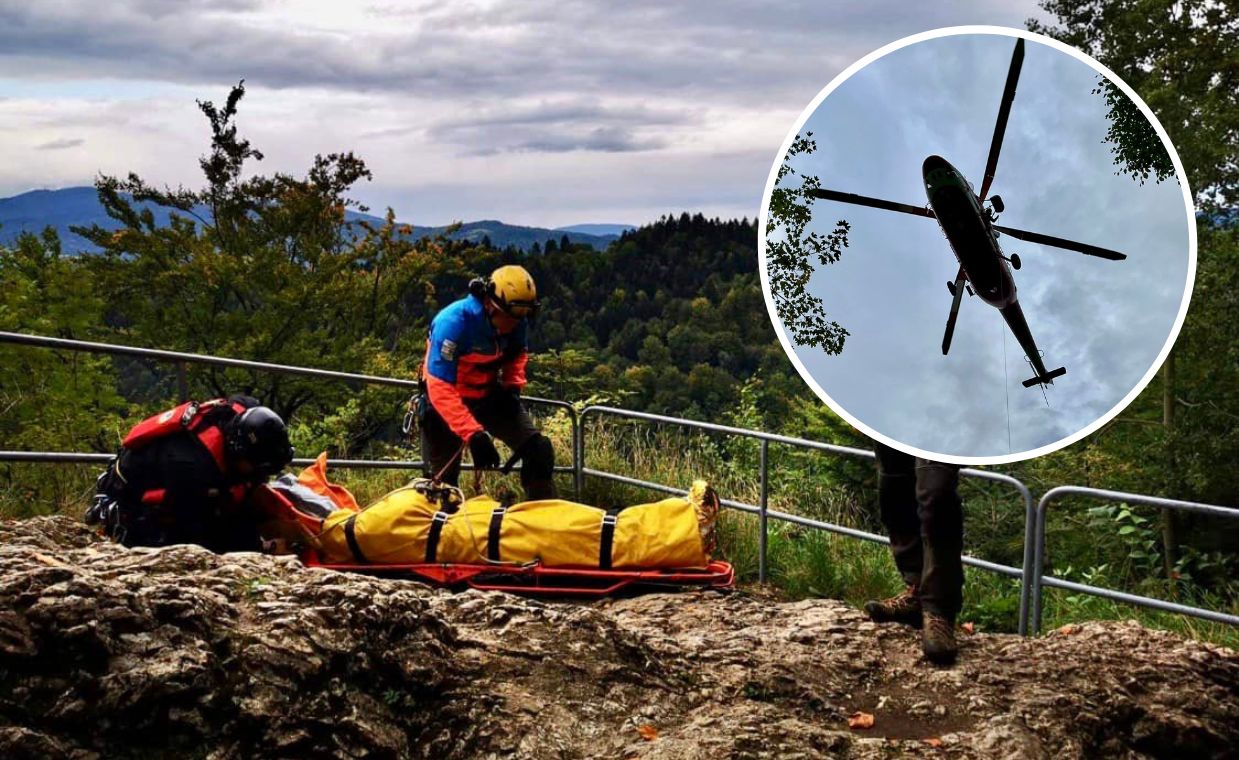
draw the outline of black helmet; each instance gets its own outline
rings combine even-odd
[[[279,472],[293,459],[294,451],[289,440],[287,429],[282,419],[270,409],[262,406],[256,406],[246,410],[228,423],[225,432],[225,443],[227,452],[231,458],[244,460],[252,465],[257,475],[268,477]]]

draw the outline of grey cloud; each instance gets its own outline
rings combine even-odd
[[[61,150],[76,147],[82,145],[85,141],[81,138],[62,138],[49,141],[35,146],[35,150]]]
[[[364,131],[358,136],[364,139],[379,138],[388,138],[403,137],[423,132],[425,131],[423,127],[419,125],[404,125]]]
[[[351,102],[374,108],[376,118],[357,131],[362,152],[378,167],[390,151],[417,151],[502,161],[523,156],[625,155],[625,159],[682,156],[678,174],[648,181],[659,165],[639,164],[642,171],[618,180],[613,164],[606,167],[615,196],[598,213],[640,213],[688,208],[753,217],[785,123],[837,73],[868,51],[904,35],[943,25],[984,22],[1019,26],[1036,8],[1036,0],[967,0],[910,6],[896,0],[857,4],[798,2],[767,6],[742,2],[668,4],[646,0],[630,3],[516,0],[492,5],[460,0],[410,3],[381,0],[356,7],[347,29],[333,28],[332,21],[301,17],[298,5],[274,0],[193,1],[149,0],[26,2],[0,0],[0,64],[9,77],[31,80],[117,80],[142,86],[150,82],[190,89],[183,97],[221,98],[226,86],[244,77],[257,98],[262,89],[278,89],[307,102]],[[440,177],[411,177],[395,197],[418,198],[437,214],[460,217],[487,193],[457,177],[431,199],[419,189]],[[574,181],[593,167],[580,162],[554,170],[555,208],[577,207],[581,199]],[[547,196],[531,211],[514,200],[527,194],[502,193],[481,215],[547,214]],[[718,158],[691,138],[698,126],[708,139],[715,128],[735,136],[733,155]],[[289,123],[288,143],[321,149],[302,122],[304,112]],[[117,115],[112,128],[148,131],[155,122],[146,113]],[[583,112],[526,118],[531,101]],[[743,120],[756,111],[786,115],[746,129]],[[32,166],[29,185],[43,184],[46,178]],[[501,125],[504,111],[517,112],[510,127]],[[618,104],[644,104],[618,115]],[[99,167],[81,167],[85,182]],[[52,123],[46,126],[69,132],[73,125]],[[718,137],[702,142],[720,150]]]
[[[87,135],[93,145],[104,145],[116,134],[138,132],[169,156],[200,148],[192,97],[220,99],[230,84],[244,77],[252,90],[245,115],[275,104],[281,119],[245,123],[271,164],[294,170],[307,154],[344,147],[356,148],[376,167],[393,171],[360,191],[375,208],[397,202],[402,213],[439,219],[491,217],[571,223],[601,217],[639,221],[686,208],[735,216],[755,214],[775,152],[794,115],[839,71],[873,49],[904,35],[951,24],[986,23],[1021,26],[1028,15],[1038,15],[1036,0],[972,0],[919,4],[888,0],[865,3],[696,3],[510,0],[502,3],[378,0],[349,7],[345,25],[315,13],[314,4],[279,0],[146,0],[26,2],[0,0],[0,67],[25,90],[44,82],[90,93],[71,107],[23,117],[32,133]],[[2,181],[18,190],[47,183],[43,166],[11,163]],[[195,165],[141,164],[139,159],[122,166],[174,182],[192,181]],[[526,111],[544,104],[583,111],[532,118]],[[461,171],[480,152],[497,171]],[[78,181],[88,181],[100,168],[97,157],[77,168]],[[403,162],[410,154],[451,161],[433,160],[412,169]],[[580,178],[604,172],[608,182],[580,182]],[[501,126],[504,112],[515,112],[513,126]],[[540,182],[540,193],[526,192],[530,181]]]
[[[699,122],[699,116],[687,109],[651,108],[647,106],[624,107],[606,106],[595,100],[574,100],[563,102],[545,102],[534,105],[524,105],[469,109],[467,117],[441,121],[437,127],[449,129],[470,126],[513,126],[536,125],[548,123],[564,123],[597,122],[662,125],[681,125]]]
[[[608,152],[630,152],[652,150],[664,147],[668,141],[656,133],[658,129],[699,123],[699,117],[687,110],[655,109],[644,107],[625,108],[607,107],[595,102],[574,101],[484,109],[467,109],[467,117],[440,121],[427,131],[429,136],[440,141],[462,146],[467,154],[486,155],[505,152],[565,152],[577,150]],[[637,134],[643,127],[651,129],[651,134]]]
[[[129,0],[129,5],[135,14],[142,14],[154,19],[161,19],[167,17],[183,16],[190,13],[255,10],[262,5],[261,0]]]
[[[0,58],[33,71],[52,58],[86,76],[113,76],[191,83],[212,83],[246,76],[262,86],[468,94],[548,92],[688,92],[772,102],[791,92],[807,100],[831,74],[874,47],[907,33],[981,18],[1021,25],[1030,3],[993,4],[980,0],[910,9],[894,0],[864,4],[862,8],[816,3],[783,4],[776,10],[740,2],[669,5],[664,3],[512,2],[485,9],[463,2],[420,3],[408,9],[382,3],[363,11],[385,23],[347,36],[298,24],[294,16],[282,27],[245,22],[245,11],[276,5],[236,0],[225,5],[128,0],[103,5],[82,0],[59,3],[4,3],[0,10]]]
[[[558,153],[576,151],[621,152],[634,152],[658,149],[666,145],[665,141],[655,138],[637,138],[631,131],[621,127],[599,127],[580,129],[568,129],[553,126],[536,129],[525,127],[462,127],[439,134],[446,141],[465,145],[464,154],[484,156],[502,153]]]
[[[630,152],[651,150],[663,147],[667,142],[656,138],[638,139],[626,129],[614,127],[599,127],[590,130],[584,134],[567,134],[541,133],[516,142],[509,149],[519,151],[544,152],[568,152],[578,150],[591,150],[603,152]]]

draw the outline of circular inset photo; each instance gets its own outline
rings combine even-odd
[[[834,410],[869,436],[916,456],[961,464],[1000,464],[1038,456],[1074,442],[1113,418],[1152,378],[1171,347],[1188,305],[1196,265],[1193,210],[1181,163],[1160,124],[1130,88],[1085,54],[1038,34],[991,27],[962,27],[915,35],[877,51],[846,70],[819,94],[789,133],[767,182],[760,230],[762,286],[781,343],[806,382]]]

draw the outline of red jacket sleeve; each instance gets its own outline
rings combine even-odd
[[[474,417],[464,403],[455,385],[427,373],[425,378],[430,402],[452,431],[463,440],[467,441],[474,434],[485,429]]]
[[[520,391],[526,384],[526,366],[528,358],[527,352],[522,351],[502,364],[499,371],[500,385],[504,388],[514,388]]]

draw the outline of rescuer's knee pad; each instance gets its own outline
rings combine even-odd
[[[522,446],[522,458],[521,477],[522,483],[540,480],[548,480],[552,477],[554,465],[554,449],[550,440],[540,433],[536,433]]]

